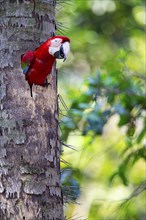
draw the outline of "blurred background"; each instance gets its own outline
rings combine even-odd
[[[67,35],[71,40],[71,52],[64,65],[61,61],[56,64],[59,70],[59,91],[60,132],[62,143],[62,179],[65,207],[65,214],[68,219],[79,219],[98,220],[102,219],[113,220],[142,220],[146,219],[146,199],[145,195],[146,183],[146,167],[145,163],[146,157],[146,89],[145,61],[146,59],[146,37],[145,33],[146,17],[146,8],[145,1],[140,0],[58,0],[57,12],[57,34],[62,35]]]

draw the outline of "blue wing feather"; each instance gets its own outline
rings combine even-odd
[[[23,70],[23,74],[26,74],[29,69],[29,66],[26,66]]]

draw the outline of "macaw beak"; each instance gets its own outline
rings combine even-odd
[[[54,57],[58,59],[65,59],[63,60],[64,62],[67,58],[67,56],[70,50],[70,43],[66,41],[67,42],[62,43],[59,49],[59,50],[54,53]]]

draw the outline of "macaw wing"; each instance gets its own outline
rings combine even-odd
[[[34,63],[35,59],[35,55],[33,51],[29,51],[27,52],[21,56],[21,67],[23,71],[23,74],[27,75],[25,74],[28,73],[29,70],[33,63]]]

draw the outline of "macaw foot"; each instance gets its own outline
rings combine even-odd
[[[48,87],[50,83],[49,84],[48,79],[46,79],[44,83],[44,87]]]
[[[51,83],[48,82],[48,79],[46,79],[43,84],[42,86],[48,88],[49,85],[52,87]]]

